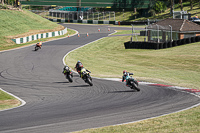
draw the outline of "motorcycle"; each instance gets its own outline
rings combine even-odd
[[[63,73],[65,76],[67,80],[68,78],[68,80],[71,84],[73,81],[72,77],[73,79],[73,74],[70,68],[69,67],[65,67],[64,71],[63,69]]]
[[[89,73],[92,73],[84,68],[82,68],[81,71],[81,78],[87,83],[91,86],[93,86],[92,79]]]
[[[138,88],[138,84],[137,80],[136,80],[131,76],[129,76],[134,74],[132,73],[128,73],[128,75],[126,77],[126,85],[132,89],[134,89],[138,91],[140,91],[140,88]]]
[[[35,51],[39,50],[40,48],[41,50],[41,45],[40,47],[37,43],[35,46]]]

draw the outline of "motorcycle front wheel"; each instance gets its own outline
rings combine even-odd
[[[90,78],[87,78],[87,83],[91,86],[93,86],[93,84]]]

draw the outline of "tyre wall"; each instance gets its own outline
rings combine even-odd
[[[124,43],[125,50],[126,49],[156,49],[154,50],[160,49],[169,48],[178,46],[192,43],[199,42],[200,42],[200,36],[195,36],[197,37],[183,38],[185,39],[176,40],[172,42],[159,42],[161,43],[154,42],[139,42],[141,41],[134,42],[132,41],[133,42],[129,41]]]

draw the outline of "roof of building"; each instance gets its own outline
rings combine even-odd
[[[169,18],[167,19],[166,19],[159,21],[158,22],[148,26],[147,29],[159,29],[157,28],[161,29],[170,30],[170,26],[171,26],[173,31],[186,32],[196,31],[200,31],[200,25],[197,24],[188,20],[184,19],[177,19]]]

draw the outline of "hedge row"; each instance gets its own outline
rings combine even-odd
[[[125,49],[161,49],[173,47],[182,45],[196,42],[200,42],[200,36],[195,36],[197,37],[183,38],[185,39],[176,40],[172,42],[159,42],[161,43],[153,42],[130,42],[132,41],[126,42],[124,43]]]

